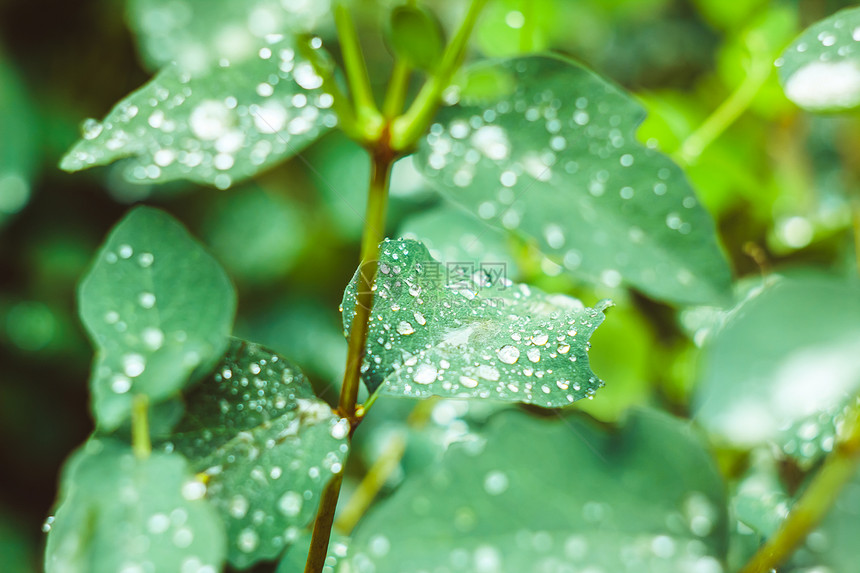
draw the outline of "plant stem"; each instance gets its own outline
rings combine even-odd
[[[372,140],[382,127],[382,118],[376,106],[363,53],[352,17],[347,7],[342,4],[337,4],[334,11],[335,22],[336,26],[348,82],[357,117],[367,140]]]
[[[314,524],[311,544],[305,568],[305,573],[321,573],[323,569],[330,539],[332,525],[343,478],[343,470],[330,480],[323,492],[318,512]]]
[[[373,301],[373,286],[376,274],[379,245],[384,238],[384,231],[390,173],[396,157],[381,141],[380,146],[386,148],[372,152],[371,178],[368,196],[367,211],[361,249],[361,260],[355,310],[349,335],[347,362],[339,403],[340,415],[355,423],[355,411],[361,372],[361,364],[364,356],[371,309]]]
[[[143,394],[138,394],[134,396],[132,407],[132,448],[134,453],[137,458],[142,460],[148,458],[151,453],[151,445],[148,420],[148,397]]]
[[[397,59],[394,64],[389,81],[388,89],[383,104],[383,116],[389,121],[396,117],[402,111],[408,90],[411,71],[410,67],[400,59]]]
[[[407,444],[407,436],[405,432],[393,437],[384,450],[365,475],[353,495],[348,501],[334,526],[338,531],[346,535],[350,534],[369,507],[398,465],[405,452]],[[439,397],[431,397],[418,403],[412,411],[407,421],[407,427],[412,430],[420,430],[426,426],[431,416],[433,409],[439,401]]]
[[[384,132],[371,156],[372,161],[366,220],[362,242],[356,305],[349,334],[347,362],[337,410],[341,416],[349,420],[351,429],[350,436],[361,420],[356,414],[356,405],[361,375],[361,367],[364,356],[374,291],[373,286],[376,274],[379,245],[384,238],[384,227],[391,168],[398,155],[391,151],[384,137],[388,132]],[[330,481],[323,493],[315,523],[305,573],[320,573],[324,564],[343,476],[341,472]]]
[[[400,151],[408,151],[427,130],[440,104],[443,91],[450,85],[452,77],[460,66],[464,57],[470,36],[480,14],[488,0],[472,0],[467,12],[454,37],[446,48],[438,69],[425,83],[406,113],[394,120],[391,129],[391,148]]]
[[[520,30],[519,41],[519,51],[522,53],[529,53],[534,51],[535,45],[534,37],[536,32],[535,9],[536,0],[523,0],[521,3],[521,10],[524,18],[523,25]]]
[[[749,69],[742,82],[728,98],[705,120],[701,126],[685,139],[679,148],[673,155],[675,160],[689,165],[695,162],[706,148],[712,144],[727,128],[733,124],[744,111],[748,108],[771,73],[771,60],[768,53],[753,48],[751,50],[751,61]]]
[[[795,504],[788,516],[779,529],[751,559],[739,573],[769,573],[784,562],[805,539],[827,514],[845,484],[855,475],[860,459],[860,405],[855,403],[843,427],[842,437],[838,441],[834,450],[828,457],[805,491]]]

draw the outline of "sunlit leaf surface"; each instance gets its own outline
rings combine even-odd
[[[508,88],[474,97],[464,94],[459,104],[442,110],[419,153],[418,169],[447,196],[490,223],[535,238],[543,250],[574,275],[612,287],[627,284],[659,299],[680,303],[708,302],[725,298],[731,280],[728,265],[716,242],[713,221],[699,203],[681,169],[660,153],[639,144],[634,132],[645,116],[641,106],[620,90],[579,65],[561,58],[525,57],[478,67],[478,72],[507,76],[509,81],[495,82]]]

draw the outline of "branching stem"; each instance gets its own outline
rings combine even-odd
[[[443,92],[450,84],[454,74],[460,66],[465,55],[469,39],[481,12],[488,0],[472,0],[467,12],[459,28],[444,53],[437,72],[428,78],[408,110],[404,114],[393,121],[391,131],[391,148],[400,151],[409,151],[429,127],[440,105]]]

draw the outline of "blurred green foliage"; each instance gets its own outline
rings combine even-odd
[[[180,181],[164,187],[127,184],[118,165],[71,176],[56,168],[62,154],[77,139],[80,117],[103,117],[113,104],[148,81],[147,62],[160,61],[158,53],[137,54],[122,4],[111,0],[83,0],[73,3],[0,1],[0,462],[0,563],[6,573],[38,571],[44,543],[40,528],[53,503],[60,463],[89,433],[87,381],[92,354],[75,311],[74,291],[99,242],[133,202],[145,200],[172,212],[208,244],[236,281],[240,297],[237,325],[243,337],[264,343],[302,365],[320,395],[333,400],[345,356],[337,307],[356,266],[368,163],[357,147],[334,134],[322,139],[298,158],[269,170],[241,189],[220,192]],[[773,61],[802,28],[851,4],[841,0],[738,0],[545,0],[541,1],[497,0],[491,4],[476,33],[474,51],[491,58],[547,49],[574,57],[637,95],[649,113],[638,139],[674,155],[706,119],[744,83],[755,63]],[[856,116],[814,116],[801,112],[785,98],[771,67],[767,76],[733,123],[684,168],[698,196],[713,217],[737,278],[750,277],[803,265],[851,277],[857,272],[849,209],[860,175],[860,134]],[[588,303],[613,294],[619,303],[594,338],[592,366],[611,386],[581,408],[602,421],[615,421],[630,404],[652,404],[688,414],[700,341],[673,309],[642,296],[578,284],[536,253],[532,244],[511,240],[509,278],[580,297]],[[388,235],[418,227],[418,211],[449,208],[427,190],[406,158],[395,171]],[[381,39],[383,2],[356,2],[374,86],[381,91],[391,62]],[[447,0],[431,3],[447,31],[457,22],[457,2]],[[838,530],[851,515],[844,500],[825,527]],[[391,407],[402,420],[409,407]],[[833,564],[850,563],[839,553]],[[856,498],[856,484],[845,499]]]

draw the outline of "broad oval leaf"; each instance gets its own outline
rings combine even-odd
[[[259,560],[274,558],[293,542],[314,517],[323,487],[333,475],[341,471],[348,448],[346,439],[349,429],[347,422],[336,416],[327,404],[317,399],[303,373],[278,355],[254,344],[234,339],[226,355],[213,374],[187,395],[187,412],[170,439],[161,446],[169,451],[179,451],[190,460],[193,468],[207,476],[207,496],[220,513],[227,526],[229,562],[238,567],[245,567]]]
[[[696,419],[718,437],[736,446],[747,447],[773,442],[781,446],[785,453],[808,465],[833,448],[836,425],[850,399],[860,388],[860,362],[856,359],[860,348],[860,290],[840,279],[807,273],[775,280],[730,313],[724,325],[704,346],[700,379],[693,399]]]
[[[381,385],[385,394],[412,396],[478,397],[558,408],[593,394],[604,383],[588,368],[588,338],[604,319],[603,310],[612,303],[605,301],[594,308],[586,308],[579,300],[563,295],[549,295],[524,285],[510,283],[500,265],[443,265],[433,259],[421,242],[399,239],[382,243],[362,377],[371,393]],[[346,290],[343,301],[344,327],[347,334],[354,316],[360,269]]]
[[[91,381],[94,413],[99,427],[104,430],[115,429],[130,414],[133,394],[144,394],[156,402],[175,394],[216,362],[226,347],[236,308],[235,291],[222,268],[180,223],[164,212],[148,207],[136,207],[111,232],[98,254],[91,269],[81,282],[78,294],[80,316],[97,350]]]
[[[300,56],[293,41],[282,39],[261,49],[255,57],[243,62],[189,74],[176,65],[169,65],[146,85],[119,103],[102,122],[87,120],[83,126],[83,137],[61,160],[61,169],[76,171],[127,157],[125,176],[130,182],[147,183],[185,179],[224,188],[249,177],[298,152],[337,122],[331,109],[332,97],[320,89],[323,83],[310,62]]]
[[[407,4],[395,7],[391,12],[388,31],[388,42],[393,53],[413,67],[428,71],[434,70],[441,59],[445,43],[443,30],[441,24],[432,12],[421,6]]]
[[[713,462],[688,425],[656,412],[636,411],[618,433],[606,433],[577,417],[536,419],[520,412],[508,411],[494,416],[476,440],[452,444],[440,462],[428,466],[423,474],[409,477],[392,496],[377,504],[355,528],[343,573],[421,571],[535,573],[568,571],[654,573],[721,572],[726,549],[727,513],[721,480]],[[474,445],[486,441],[481,451]]]
[[[194,571],[198,573],[215,573],[221,569],[225,553],[224,525],[213,507],[204,499],[205,485],[194,478],[185,459],[176,454],[154,453],[146,459],[137,459],[128,446],[110,439],[91,439],[67,464],[61,484],[60,503],[48,534],[45,561],[46,573],[102,573],[158,571]]]
[[[538,241],[540,248],[576,276],[613,287],[625,283],[657,298],[678,303],[710,302],[727,296],[731,273],[717,243],[713,220],[700,205],[680,168],[659,152],[638,144],[634,132],[644,118],[644,109],[620,90],[581,66],[561,58],[527,57],[494,62],[492,69],[513,79],[514,93],[481,99],[464,99],[460,105],[444,109],[420,149],[416,166],[442,193],[494,225],[519,232]]]
[[[330,0],[315,0],[311,2],[290,2],[278,0],[248,0],[241,2],[229,0],[129,0],[127,4],[129,22],[137,35],[144,61],[154,70],[176,61],[184,70],[197,71],[216,64],[219,60],[226,59],[234,63],[253,57],[271,35],[311,31],[329,16]]]
[[[840,111],[855,108],[860,104],[860,8],[848,8],[816,23],[801,33],[775,63],[779,70],[779,77],[787,97],[797,105],[811,111]]]

